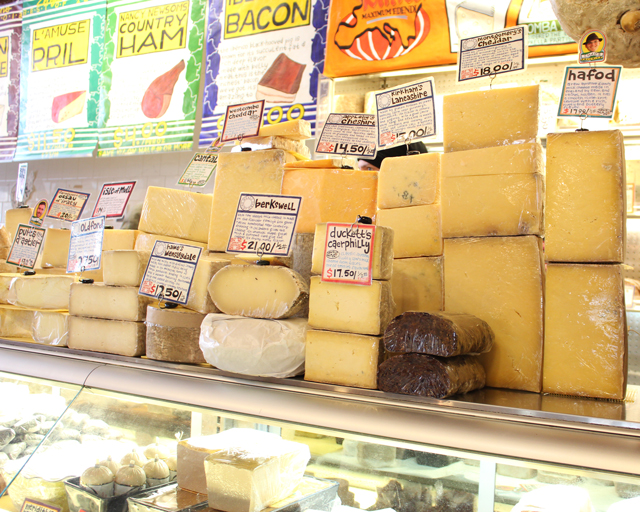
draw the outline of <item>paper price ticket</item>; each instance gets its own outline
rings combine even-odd
[[[371,114],[332,114],[326,120],[316,146],[316,153],[355,156],[367,158],[375,158],[376,152],[376,116]]]
[[[259,101],[227,106],[223,130],[220,139],[221,142],[228,142],[247,137],[258,136],[262,123],[265,100],[259,100]]]
[[[51,202],[46,217],[53,218],[70,222],[76,221],[80,217],[91,194],[76,191],[61,189],[57,189]]]
[[[615,105],[615,101],[621,70],[620,66],[597,67],[577,66],[567,66],[565,73],[565,77],[557,116],[565,117],[589,117],[612,118]]]
[[[352,284],[371,285],[372,279],[372,259],[376,227],[372,225],[359,224],[327,223],[326,241],[321,281]]]
[[[71,228],[69,249],[69,253],[66,273],[72,273],[94,270],[98,270],[101,266],[101,258],[105,224],[105,217],[102,216],[76,221],[71,224]]]
[[[107,218],[119,218],[124,216],[125,210],[137,181],[128,181],[130,182],[107,183],[103,184],[102,188],[92,214],[93,217],[104,216]]]
[[[6,262],[13,265],[33,269],[42,245],[46,233],[46,229],[29,225],[19,224],[8,256]]]

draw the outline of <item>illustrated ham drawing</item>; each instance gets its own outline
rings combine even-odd
[[[144,115],[148,118],[155,119],[160,117],[166,113],[171,101],[174,87],[181,73],[185,68],[185,63],[182,59],[178,64],[165,73],[155,79],[146,90],[141,103],[141,108]]]

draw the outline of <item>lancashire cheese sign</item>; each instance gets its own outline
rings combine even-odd
[[[37,0],[25,0],[23,15],[20,122],[16,159],[29,159],[76,156],[90,156],[95,148],[98,136],[98,101],[106,4],[104,0],[61,0],[56,2]]]
[[[99,157],[129,154],[140,154],[191,149],[199,92],[200,66],[204,41],[205,0],[152,0],[148,1],[116,0],[108,3],[105,59],[103,65],[104,83],[101,96]]]
[[[22,0],[18,0],[3,5],[0,9],[0,161],[9,161],[13,159],[17,141],[20,98],[19,82],[20,78],[21,41],[22,23]]]
[[[263,119],[265,125],[303,118],[315,125],[318,79],[324,68],[324,56],[329,0],[209,0],[203,117],[199,146],[208,146],[221,132],[227,105],[265,100]]]

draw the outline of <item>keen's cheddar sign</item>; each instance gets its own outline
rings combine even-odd
[[[533,0],[485,0],[481,1],[446,0],[332,0],[327,37],[325,75],[332,77],[345,76],[399,69],[456,63],[460,40],[505,29],[517,25],[527,25],[529,37],[529,57],[574,53],[577,45],[563,32],[550,7],[550,3]]]

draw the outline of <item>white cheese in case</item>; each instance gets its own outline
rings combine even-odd
[[[23,307],[38,309],[44,309],[69,310],[70,287],[76,280],[76,276],[62,275],[37,275],[26,276],[21,275],[12,280],[11,287],[9,294],[9,301],[13,304]]]
[[[33,321],[31,335],[36,342],[48,345],[63,346],[67,346],[68,338],[68,312],[54,311],[34,311]]]
[[[31,338],[31,328],[34,316],[34,310],[30,309],[26,309],[4,305],[0,307],[0,336],[10,337]]]
[[[129,321],[144,321],[146,316],[146,308],[152,302],[151,298],[138,294],[138,288],[125,286],[106,286],[101,283],[86,284],[82,283],[74,283],[71,287],[70,294],[69,309],[70,315]]]
[[[146,331],[144,322],[124,321],[82,317],[69,315],[69,327],[68,348],[86,350],[134,357],[144,355],[145,351],[145,339]]]
[[[103,281],[105,285],[114,286],[139,286],[145,271],[150,255],[150,251],[124,250],[113,250],[109,251],[104,251],[102,255],[103,277]]]
[[[443,273],[443,257],[425,257],[423,258],[415,258],[395,259],[393,265],[393,273],[391,282],[393,297],[396,304],[395,312],[396,316],[408,311],[442,311],[444,306]]]

